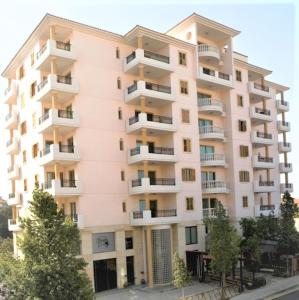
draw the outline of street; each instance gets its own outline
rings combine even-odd
[[[278,300],[295,300],[299,299],[299,290],[294,292],[293,292],[289,294],[282,296],[278,298],[275,299]]]

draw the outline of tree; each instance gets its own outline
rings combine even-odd
[[[186,267],[183,259],[181,259],[177,253],[177,252],[174,253],[173,262],[173,283],[176,288],[181,289],[182,294],[182,298],[184,298],[184,288],[190,281],[191,283],[191,275],[188,271]]]
[[[86,264],[83,259],[77,257],[80,241],[80,237],[78,228],[72,221],[65,217],[63,211],[57,209],[57,205],[51,195],[41,190],[36,189],[33,193],[33,199],[29,205],[30,218],[21,219],[21,226],[23,230],[23,236],[18,243],[24,258],[15,260],[13,266],[17,265],[17,270],[13,267],[10,271],[10,276],[6,277],[5,281],[14,292],[16,299],[47,299],[51,300],[58,299],[64,300],[77,299],[94,299],[94,294],[89,280],[84,270]]]
[[[297,204],[294,203],[294,200],[288,192],[286,192],[283,197],[282,202],[280,206],[281,216],[279,223],[280,234],[278,240],[278,253],[284,254],[293,255],[299,251],[299,234],[296,229],[295,222],[294,218],[298,215],[299,210]]]
[[[11,218],[11,208],[7,205],[6,201],[4,204],[0,205],[0,237],[4,238],[11,237],[12,235],[10,231],[9,233],[8,226],[8,219]]]
[[[215,210],[215,217],[205,219],[205,223],[208,227],[209,235],[210,233],[209,248],[209,253],[212,258],[211,266],[216,272],[220,274],[222,291],[221,294],[221,298],[224,299],[224,288],[226,285],[226,274],[231,271],[237,260],[240,252],[239,243],[240,245],[240,239],[236,232],[235,228],[231,225],[228,217],[224,208],[221,202],[217,202]]]

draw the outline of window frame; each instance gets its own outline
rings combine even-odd
[[[197,226],[186,226],[185,229],[185,244],[187,245],[191,245],[198,244],[198,233]],[[196,237],[195,238],[195,239],[192,238]],[[193,231],[195,232],[192,232]]]

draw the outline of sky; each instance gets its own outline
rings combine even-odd
[[[201,0],[193,1],[183,0],[179,1],[155,0],[122,1],[118,0],[103,1],[99,0],[42,0],[10,0],[0,2],[0,73],[4,70],[8,63],[44,15],[49,13],[121,34],[125,34],[137,24],[160,32],[164,32],[194,12],[241,31],[240,35],[234,38],[234,50],[248,55],[250,63],[272,70],[273,72],[267,79],[290,87],[290,91],[285,94],[285,99],[290,102],[290,110],[286,119],[291,122],[291,132],[287,134],[288,141],[292,143],[292,152],[289,156],[289,161],[293,163],[293,172],[289,177],[294,186],[294,197],[299,199],[299,171],[299,159],[296,159],[296,155],[299,151],[299,122],[295,120],[299,113],[299,93],[298,81],[299,59],[295,60],[295,54],[299,49],[299,36],[298,32],[299,22],[297,16],[299,11],[299,1],[252,1]],[[8,192],[8,184],[5,177],[8,164],[8,157],[4,154],[7,135],[3,129],[0,133],[0,195],[6,197]],[[0,103],[0,129],[7,112],[5,106]],[[6,86],[6,81],[0,78],[0,98]]]

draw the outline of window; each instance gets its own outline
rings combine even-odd
[[[186,81],[180,81],[180,90],[181,94],[188,94],[188,82]]]
[[[186,200],[186,210],[193,210],[194,209],[193,202],[193,197],[187,197]]]
[[[191,139],[183,139],[183,151],[186,152],[191,152]]]
[[[247,208],[248,206],[248,197],[247,196],[243,196],[242,199],[242,204],[243,208]]]
[[[27,130],[26,121],[25,121],[21,123],[21,135],[22,135],[26,134]]]
[[[249,172],[247,171],[239,171],[239,178],[240,182],[249,182],[250,178],[249,177]]]
[[[35,53],[33,53],[35,52],[31,53],[31,65],[32,67],[35,61]]]
[[[35,95],[36,91],[36,84],[37,86],[36,81],[32,83],[30,87],[30,96],[33,97]]]
[[[119,76],[117,79],[117,88],[120,89],[121,89],[121,80]]]
[[[242,132],[246,132],[247,128],[246,127],[246,121],[239,120],[238,122],[239,126],[239,131]]]
[[[122,120],[122,110],[120,106],[118,109],[118,119],[121,120]]]
[[[18,76],[20,81],[25,75],[25,72],[23,64],[19,69]]]
[[[35,158],[38,156],[38,144],[37,143],[33,145],[32,148],[32,157]]]
[[[186,58],[186,53],[180,52],[179,53],[179,64],[185,66],[187,65]]]
[[[242,72],[240,70],[236,70],[236,80],[240,82],[242,81]]]
[[[237,95],[237,102],[238,106],[243,107],[243,96],[241,95]]]
[[[183,109],[181,110],[182,116],[182,123],[190,123],[190,121],[189,110]]]
[[[126,210],[126,202],[122,202],[122,210],[125,214]]]
[[[196,226],[193,226],[189,227],[185,227],[186,243],[186,245],[195,244],[197,244],[197,228]]]
[[[133,237],[126,237],[125,240],[126,250],[133,249]]]
[[[121,170],[121,181],[125,181],[125,171],[123,170]]]
[[[23,163],[26,163],[27,161],[27,156],[26,151],[25,149],[22,153]]]
[[[240,145],[240,157],[248,157],[249,155],[249,151],[248,146],[242,145]]]
[[[24,109],[26,104],[24,94],[21,94],[21,108]]]
[[[36,128],[36,122],[37,118],[36,117],[36,113],[33,113],[32,116],[32,128]]]
[[[185,181],[195,181],[195,169],[187,168],[183,168],[182,171],[182,180]]]
[[[119,59],[120,57],[120,52],[119,47],[116,47],[116,58]]]
[[[23,183],[24,189],[24,191],[27,191],[28,189],[27,183],[27,179],[24,179]]]
[[[124,143],[122,137],[119,141],[119,145],[120,151],[123,151],[124,149]]]

